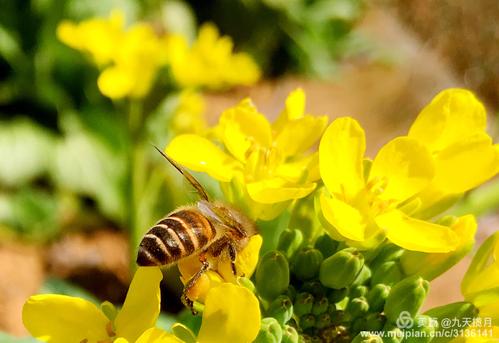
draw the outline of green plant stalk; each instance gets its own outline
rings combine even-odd
[[[463,215],[472,213],[478,216],[495,211],[499,210],[499,180],[497,177],[496,179],[485,185],[479,189],[470,193],[455,205],[451,212],[456,215]]]
[[[130,100],[129,104],[128,123],[129,146],[127,148],[128,159],[127,178],[128,182],[127,203],[127,224],[129,232],[130,258],[130,263],[131,271],[135,270],[136,266],[135,259],[141,235],[137,217],[137,208],[139,197],[138,193],[140,181],[140,147],[140,135],[142,124],[143,109],[141,101],[136,100]]]

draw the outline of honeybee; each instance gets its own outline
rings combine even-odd
[[[194,314],[193,301],[186,296],[198,279],[211,267],[207,257],[220,258],[229,257],[233,274],[237,275],[235,262],[238,254],[248,243],[249,238],[257,233],[256,225],[241,212],[220,201],[211,201],[203,187],[192,175],[163,152],[159,148],[155,147],[162,156],[181,173],[193,187],[201,199],[195,204],[178,208],[156,223],[143,237],[138,249],[137,262],[138,266],[161,266],[172,265],[182,259],[198,254],[202,267],[185,284],[181,299],[184,305],[190,308]]]

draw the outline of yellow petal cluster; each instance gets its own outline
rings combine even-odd
[[[198,39],[190,47],[185,37],[177,34],[157,34],[152,25],[145,23],[137,23],[125,28],[123,12],[115,9],[108,18],[94,18],[77,23],[66,20],[60,23],[57,29],[57,35],[62,42],[73,48],[89,55],[102,70],[98,80],[99,90],[105,95],[113,99],[118,99],[126,97],[141,98],[148,94],[161,67],[169,65],[175,80],[182,87],[205,87],[215,89],[238,85],[249,85],[254,83],[260,78],[260,70],[250,56],[244,53],[232,53],[232,40],[228,37],[220,37],[215,26],[211,24],[204,25],[200,30]]]
[[[210,269],[200,277],[188,294],[189,299],[205,302],[207,294],[213,288],[227,282],[237,284],[237,276],[233,275],[231,264],[228,256],[222,256],[222,258],[212,258],[208,256],[210,265]],[[258,261],[260,249],[263,241],[261,235],[255,235],[250,238],[247,246],[243,250],[238,253],[235,264],[238,275],[250,278],[254,272]],[[178,265],[181,275],[181,279],[184,284],[201,268],[201,264],[199,256],[195,255],[188,258],[181,260]]]
[[[326,188],[319,196],[319,203],[327,230],[335,238],[363,248],[373,247],[386,238],[395,244],[409,250],[430,253],[446,253],[456,250],[460,244],[458,236],[451,228],[421,219],[443,212],[442,204],[481,184],[499,172],[499,156],[497,147],[492,144],[492,140],[485,132],[486,117],[483,105],[468,91],[460,89],[449,89],[439,94],[420,114],[406,136],[396,138],[382,147],[372,162],[365,158],[365,134],[358,122],[351,118],[339,118],[328,127],[320,143],[320,172]]]
[[[435,170],[435,175],[431,183],[419,195],[422,205],[419,211],[420,216],[429,217],[443,210],[463,193],[473,189],[496,175],[499,170],[499,154],[498,145],[494,145],[491,138],[486,132],[486,112],[484,106],[470,91],[463,89],[447,89],[438,94],[421,112],[409,130],[408,136],[419,141],[430,151],[434,160]]]
[[[185,38],[181,36],[172,37],[169,41],[169,46],[168,50],[173,52],[169,54],[169,61],[173,77],[180,86],[185,88],[194,87],[200,87],[212,89],[221,89],[236,85],[251,85],[258,81],[260,77],[260,69],[248,54],[244,53],[233,53],[233,41],[227,36],[221,36],[215,26],[211,22],[201,26],[198,36],[195,42],[190,46]]]
[[[83,342],[93,343],[102,342],[111,342],[118,337],[129,342],[136,342],[143,333],[154,326],[160,310],[160,294],[159,283],[162,278],[162,272],[157,268],[146,267],[138,269],[133,279],[122,309],[118,312],[113,320],[109,319],[101,310],[92,303],[83,299],[63,295],[49,294],[34,295],[28,299],[23,308],[23,322],[28,331],[36,338],[42,341],[52,343]]]
[[[292,200],[305,197],[316,188],[316,182],[319,178],[318,165],[318,154],[308,152],[320,138],[328,120],[326,116],[318,117],[304,114],[305,96],[302,90],[298,89],[290,94],[286,101],[286,105],[279,118],[272,124],[259,112],[249,99],[245,99],[237,105],[224,111],[220,118],[216,131],[223,149],[217,144],[202,136],[191,134],[180,135],[174,138],[165,150],[174,160],[193,170],[206,173],[220,182],[227,199],[241,208],[254,219],[271,219],[279,215]]]
[[[144,97],[150,90],[158,70],[166,61],[162,39],[155,33],[153,27],[145,23],[137,23],[127,28],[124,25],[124,16],[122,12],[115,10],[111,14],[109,18],[95,18],[76,23],[64,21],[57,27],[57,34],[60,40],[69,46],[87,54],[103,69],[98,80],[98,87],[103,94],[114,99],[126,97],[139,98]]]
[[[29,298],[23,307],[23,321],[25,326],[34,337],[43,342],[54,343],[80,342],[95,343],[182,343],[184,340],[155,326],[160,310],[160,291],[159,284],[162,278],[162,274],[158,267],[144,267],[138,269],[133,279],[122,309],[110,315],[104,312],[92,303],[80,298],[51,294],[36,295]],[[254,294],[244,287],[225,283],[210,290],[206,298],[201,328],[197,339],[199,343],[218,342],[232,342],[251,343],[257,335],[260,328],[260,311],[258,301]],[[244,326],[238,324],[244,322]]]

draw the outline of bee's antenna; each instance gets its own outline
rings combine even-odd
[[[172,159],[154,144],[152,144],[155,149],[173,166],[180,172],[195,189],[201,198],[207,201],[209,200],[209,198],[206,192],[199,182],[186,170],[176,162]]]

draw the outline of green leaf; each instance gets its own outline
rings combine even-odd
[[[0,164],[0,183],[9,186],[19,186],[28,182],[46,172],[51,162],[55,146],[55,140],[52,134],[47,130],[39,126],[27,119],[18,119],[8,122],[0,123],[0,159],[5,162]]]

